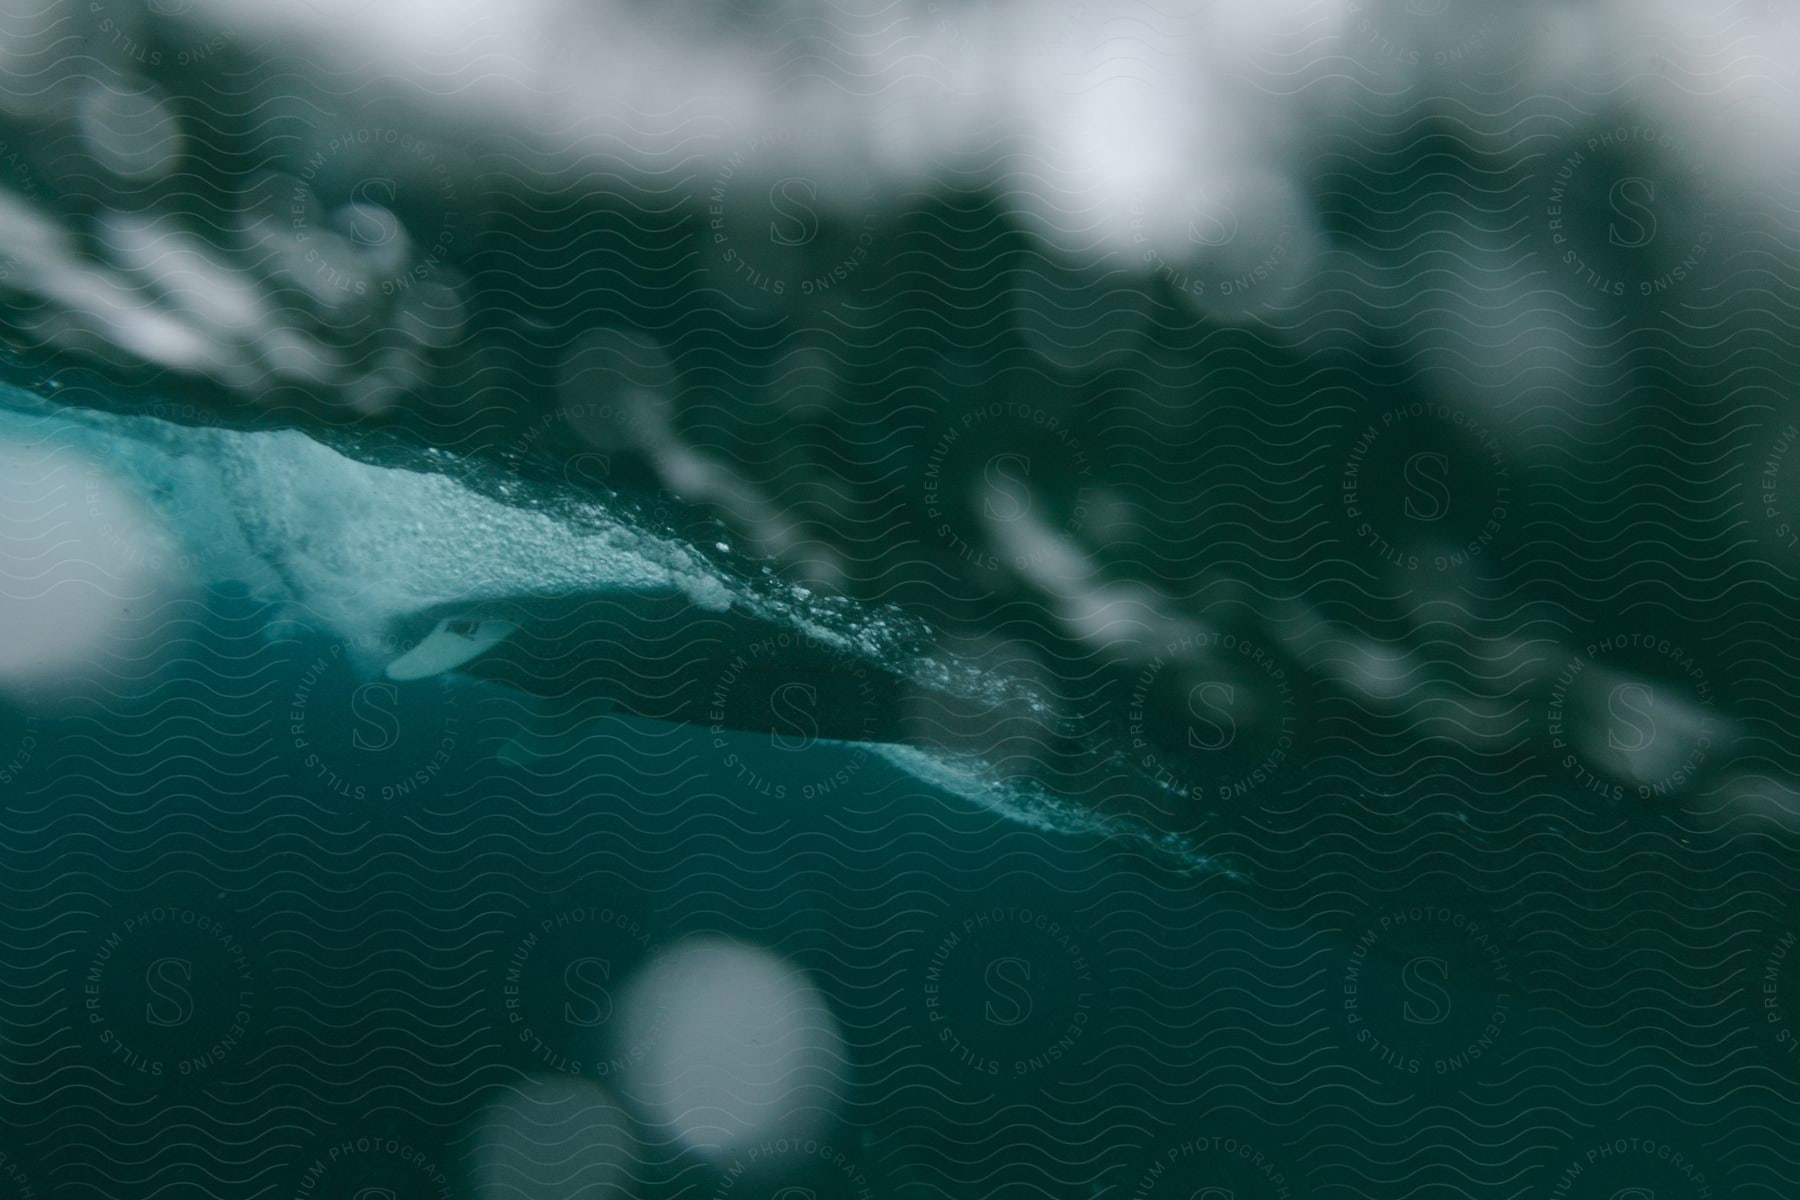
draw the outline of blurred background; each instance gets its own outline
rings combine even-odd
[[[1800,10],[1783,0],[1504,4],[1438,0],[283,0],[2,0],[0,32],[0,366],[8,385],[90,417],[154,418],[175,471],[147,497],[125,451],[65,471],[32,422],[0,422],[3,924],[0,1189],[17,1195],[1265,1198],[1298,1196],[1779,1197],[1796,1191],[1797,610],[1795,269],[1800,267]],[[257,516],[208,499],[212,429],[298,433],[362,464],[435,476],[569,530],[604,515],[673,540],[746,595],[802,597],[812,618],[867,631],[871,668],[916,680],[900,651],[1005,683],[978,716],[908,691],[881,729],[907,753],[643,718],[700,708],[718,680],[628,673],[619,717],[552,723],[511,689],[445,678],[369,693],[343,629],[301,623],[216,563]]]

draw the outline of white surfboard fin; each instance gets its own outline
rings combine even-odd
[[[419,680],[454,670],[473,660],[503,641],[518,629],[515,624],[506,621],[454,618],[440,621],[434,629],[417,644],[387,665],[386,676],[395,681]]]

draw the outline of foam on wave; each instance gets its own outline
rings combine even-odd
[[[718,613],[739,606],[812,639],[827,641],[934,693],[999,705],[1020,701],[1037,711],[1044,706],[1016,681],[918,650],[917,622],[783,584],[744,565],[645,527],[628,510],[548,482],[506,481],[510,504],[450,474],[419,469],[418,451],[366,438],[354,457],[294,431],[244,432],[64,407],[20,389],[0,388],[0,441],[50,444],[104,465],[121,487],[164,518],[160,532],[186,547],[176,560],[192,586],[239,584],[289,612],[294,622],[322,623],[343,639],[371,676],[384,665],[394,628],[417,614],[449,605],[522,597],[677,590],[699,610]],[[1101,817],[1028,777],[1000,770],[977,755],[916,746],[885,746],[879,756],[914,779],[1034,828],[1068,834],[1131,835],[1178,853],[1191,868],[1209,864],[1165,837]],[[385,449],[400,466],[363,461]]]

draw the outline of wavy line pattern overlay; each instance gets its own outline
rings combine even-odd
[[[1263,0],[388,0],[14,0],[0,14],[0,1197],[420,1198],[1320,1200],[1780,1200],[1800,1190],[1800,109],[1800,11],[1782,0]]]

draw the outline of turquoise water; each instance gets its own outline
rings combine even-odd
[[[1425,685],[1406,685],[1414,726],[1369,712],[1334,674],[1358,643],[1326,634],[1309,658],[1220,631],[1194,643],[1224,653],[1176,739],[1159,735],[1158,682],[1187,647],[1151,657],[1096,720],[1043,670],[1046,654],[957,658],[900,613],[816,599],[618,497],[540,479],[490,487],[392,437],[228,432],[63,408],[14,392],[2,423],[31,496],[50,499],[62,558],[91,568],[62,591],[103,584],[124,615],[81,673],[21,693],[9,719],[9,820],[19,1021],[13,1051],[19,1111],[85,1114],[31,1143],[68,1187],[104,1192],[129,1160],[69,1157],[140,1122],[245,1131],[202,1162],[171,1155],[143,1169],[195,1185],[267,1162],[270,1195],[353,1184],[427,1196],[484,1179],[484,1154],[541,1164],[561,1137],[646,1196],[714,1190],[734,1178],[836,1194],[924,1194],[965,1169],[942,1154],[986,1144],[985,1169],[1021,1187],[1049,1171],[1078,1189],[1227,1187],[1242,1195],[1313,1194],[1365,1167],[1346,1147],[1386,1135],[1421,1179],[1458,1179],[1481,1166],[1482,1128],[1536,1127],[1539,1095],[1628,1123],[1636,1149],[1605,1153],[1606,1185],[1656,1187],[1735,1169],[1687,1146],[1701,1114],[1732,1101],[1712,1055],[1740,1053],[1778,1071],[1783,1035],[1780,833],[1727,814],[1753,786],[1714,758],[1755,693],[1675,640],[1624,636],[1565,651],[1545,628],[1496,662],[1525,732],[1434,729]],[[697,1152],[682,1117],[657,1108],[659,1030],[626,1037],[622,986],[697,937],[722,936],[775,955],[819,990],[833,1036],[786,1118],[802,1135],[737,1138]],[[448,611],[539,622],[528,652],[495,650],[448,674],[395,684],[382,671]],[[1596,1171],[1565,1130],[1526,1133],[1521,1172]],[[138,524],[112,524],[82,465],[144,504]],[[26,614],[56,591],[17,571],[12,601]],[[1664,696],[1687,677],[1700,717],[1687,724]],[[1395,1133],[1423,1113],[1442,1123],[1434,1139]],[[1676,1105],[1650,1081],[1671,1076],[1696,1090]],[[1424,637],[1414,651],[1446,673],[1455,661]],[[524,1133],[489,1106],[517,1093]],[[1025,1130],[1061,1130],[1071,1146],[1017,1140]]]

